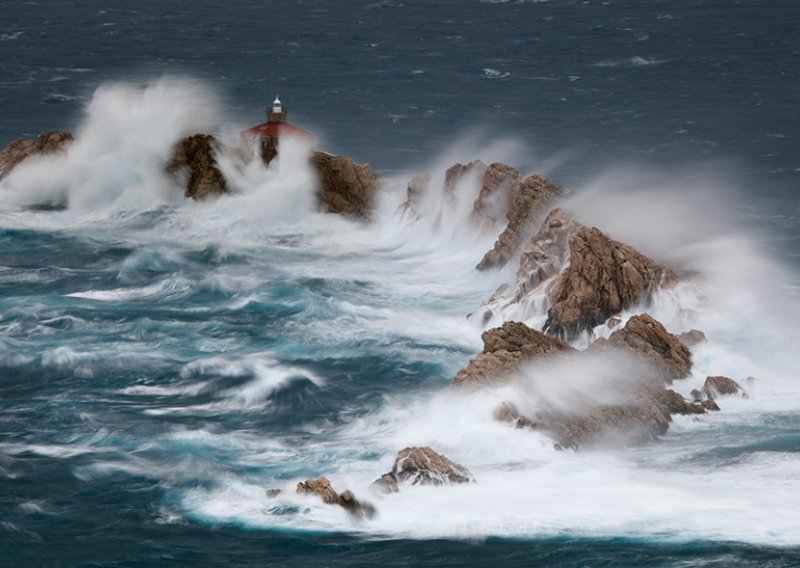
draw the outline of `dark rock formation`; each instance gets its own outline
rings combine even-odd
[[[18,138],[13,140],[4,148],[0,152],[0,177],[4,176],[20,163],[30,157],[51,154],[63,151],[74,141],[72,133],[61,131],[48,131],[40,134],[35,139],[26,139]]]
[[[201,200],[228,192],[228,187],[224,176],[218,167],[216,155],[220,148],[220,144],[213,136],[205,134],[195,134],[181,140],[174,149],[165,166],[167,173],[173,176],[185,176],[185,196],[197,200]]]
[[[546,333],[569,338],[576,337],[583,331],[591,329],[624,309],[648,301],[650,293],[677,280],[677,276],[670,270],[658,264],[629,246],[613,240],[596,228],[582,228],[570,240],[570,266],[554,284],[549,293],[551,305],[545,327]]]
[[[358,164],[349,158],[315,151],[312,158],[312,164],[318,173],[321,185],[319,199],[326,211],[344,215],[350,215],[363,218],[369,218],[371,209],[378,191],[384,179],[373,172],[370,164]]]
[[[749,397],[745,390],[735,381],[729,378],[722,376],[712,376],[707,378],[701,392],[712,400],[719,396],[739,395],[745,398]]]
[[[500,235],[492,248],[483,258],[477,266],[478,271],[505,265],[511,257],[520,250],[524,242],[530,238],[536,231],[536,219],[543,217],[556,199],[566,194],[566,190],[562,187],[552,183],[536,175],[531,175],[513,188],[511,203],[506,212],[507,226]]]
[[[397,491],[398,483],[409,483],[413,485],[431,485],[438,486],[448,484],[468,483],[474,481],[470,472],[464,467],[452,461],[428,447],[409,447],[400,451],[396,458],[391,472],[383,475],[373,485],[386,492],[392,492]]]
[[[630,350],[645,361],[655,373],[656,377],[665,383],[670,383],[675,380],[686,378],[691,374],[691,351],[680,341],[679,337],[669,333],[662,324],[647,314],[643,314],[632,317],[622,329],[616,331],[606,340],[598,340],[592,345],[592,349],[610,348],[617,348]]]
[[[458,372],[453,380],[453,386],[477,386],[497,383],[511,377],[521,364],[539,357],[574,351],[568,344],[559,339],[547,336],[519,322],[506,322],[500,327],[489,330],[482,334],[484,348],[482,352],[470,360],[468,366]]]
[[[339,495],[333,488],[329,480],[325,477],[321,477],[317,479],[313,479],[298,483],[296,489],[297,493],[315,495],[319,496],[325,504],[340,506],[355,516],[371,518],[375,512],[374,507],[370,504],[358,501],[353,494],[348,490]]]

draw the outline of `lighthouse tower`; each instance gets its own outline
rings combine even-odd
[[[267,116],[267,123],[286,123],[287,113],[282,110],[282,104],[280,100],[278,95],[276,95],[271,111],[268,111]]]
[[[269,163],[276,155],[280,138],[303,138],[313,142],[313,137],[311,133],[287,123],[287,113],[283,108],[279,96],[276,95],[271,107],[267,113],[267,122],[252,127],[242,132],[242,138],[250,141],[255,140],[260,146],[260,153],[264,163]]]

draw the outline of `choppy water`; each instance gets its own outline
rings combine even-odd
[[[800,562],[800,429],[797,345],[798,125],[793,106],[798,90],[798,8],[767,3],[583,2],[343,3],[341,8],[311,2],[279,7],[242,2],[223,15],[211,4],[142,3],[124,11],[85,1],[52,5],[6,2],[0,27],[2,138],[65,127],[82,133],[67,158],[29,165],[3,181],[0,205],[0,565],[37,565],[373,564],[627,566],[792,566]],[[657,300],[652,312],[674,332],[699,326],[711,340],[696,353],[694,376],[678,387],[687,393],[710,374],[757,378],[750,400],[725,400],[721,414],[679,419],[660,443],[618,452],[556,452],[545,438],[494,423],[491,410],[512,391],[474,397],[451,394],[448,380],[480,347],[480,326],[467,318],[511,273],[480,274],[472,269],[497,235],[480,233],[469,223],[470,187],[460,187],[455,206],[431,194],[417,223],[397,214],[406,172],[427,169],[439,175],[455,160],[476,157],[542,170],[576,190],[569,206],[585,219],[680,269],[701,271],[703,278]],[[395,182],[369,226],[318,213],[302,150],[289,148],[274,167],[229,171],[240,194],[207,204],[186,203],[160,172],[159,158],[181,134],[203,129],[229,138],[259,115],[276,90],[289,105],[291,120],[320,134],[319,145],[373,162]],[[409,444],[431,446],[472,469],[478,484],[442,489],[410,488],[390,497],[371,496],[367,485],[390,467],[395,452]],[[263,490],[322,474],[376,504],[377,519],[358,523],[337,509],[291,495],[267,501]],[[534,307],[506,314],[535,323],[542,316]],[[29,206],[67,199],[68,208],[52,211]],[[152,79],[179,71],[196,79]]]

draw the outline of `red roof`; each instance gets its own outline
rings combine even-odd
[[[267,122],[247,129],[242,133],[254,136],[267,138],[268,137],[277,137],[290,136],[312,138],[313,134],[287,123]]]

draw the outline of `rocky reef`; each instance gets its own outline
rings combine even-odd
[[[320,208],[327,212],[365,219],[369,218],[377,194],[383,183],[383,178],[374,172],[369,164],[360,164],[347,157],[317,151],[312,153],[310,161],[318,180],[317,196]],[[197,200],[203,200],[234,191],[221,168],[218,160],[221,154],[225,153],[241,161],[246,158],[245,141],[241,147],[227,146],[210,134],[199,133],[181,139],[164,159],[164,170],[184,191],[185,197]],[[30,157],[50,155],[68,150],[75,137],[69,132],[53,131],[43,133],[33,139],[15,139],[0,152],[0,177],[9,174],[11,170]],[[257,155],[266,165],[277,156],[277,143],[266,140],[259,143]]]

